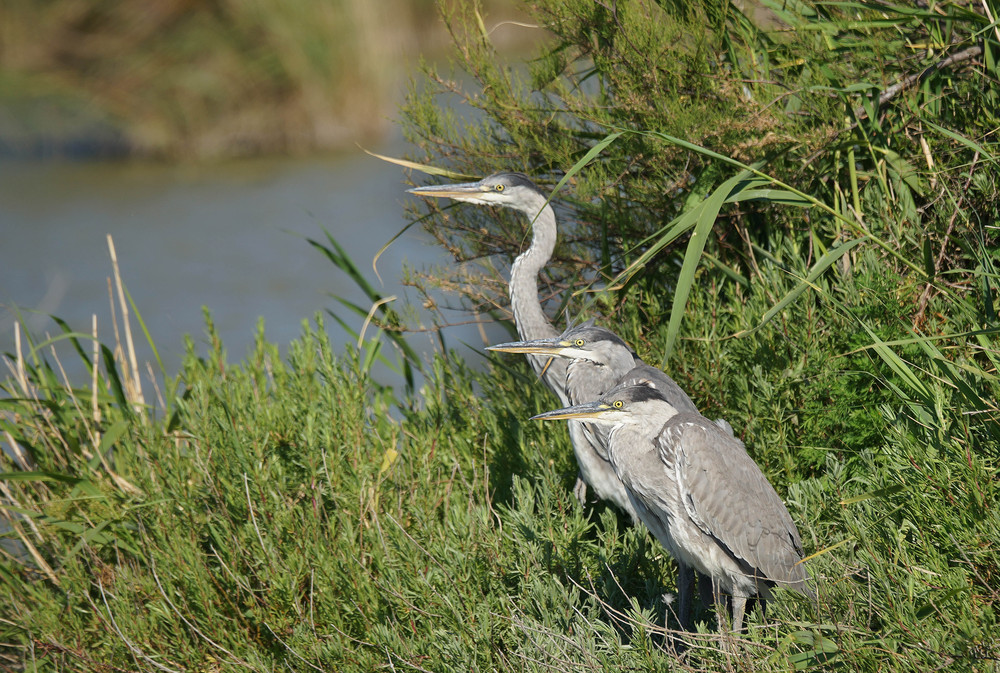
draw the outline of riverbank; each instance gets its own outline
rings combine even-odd
[[[914,9],[886,4],[770,3],[794,31],[764,32],[733,4],[535,0],[537,22],[552,27],[562,46],[515,73],[497,58],[472,3],[455,3],[451,24],[470,87],[440,76],[414,91],[400,111],[411,160],[471,175],[520,169],[553,195],[559,239],[538,286],[554,325],[594,318],[671,375],[708,417],[726,419],[796,521],[817,595],[815,604],[778,587],[765,615],[754,609],[742,634],[718,633],[714,611],[696,611],[696,632],[681,633],[675,611],[677,566],[661,546],[605,503],[575,500],[576,467],[565,427],[529,419],[559,404],[521,358],[490,354],[483,372],[470,367],[468,350],[441,346],[423,358],[401,343],[401,325],[412,308],[372,293],[343,326],[364,334],[340,347],[329,340],[323,316],[310,316],[289,344],[259,332],[245,356],[233,356],[209,319],[203,349],[187,346],[178,373],[145,369],[131,355],[137,322],[96,343],[83,334],[62,335],[86,374],[72,378],[48,349],[18,348],[8,359],[0,410],[0,501],[28,557],[0,557],[0,664],[15,670],[106,671],[595,671],[995,671],[1000,655],[1000,352],[997,292],[999,34],[990,7],[950,3]],[[497,325],[508,312],[508,262],[530,239],[528,219],[509,210],[434,200],[401,206],[412,225],[425,227],[455,261],[409,278],[413,285],[446,289],[448,305]],[[325,258],[363,286],[361,267],[330,239]],[[397,368],[406,383],[385,386],[372,374],[378,362]],[[480,114],[471,118],[439,106],[449,94]],[[140,310],[115,286],[115,315]]]

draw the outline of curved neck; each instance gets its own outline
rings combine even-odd
[[[509,289],[513,315],[519,336],[523,340],[550,338],[559,334],[545,315],[538,296],[538,273],[551,258],[556,242],[557,230],[554,212],[549,204],[543,204],[537,215],[525,213],[530,217],[534,217],[532,227],[533,232],[531,246],[516,258],[512,266]]]

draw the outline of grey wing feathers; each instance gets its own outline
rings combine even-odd
[[[699,528],[722,544],[750,575],[765,578],[777,585],[812,595],[806,584],[808,577],[801,561],[803,553],[799,533],[784,504],[739,440],[700,415],[679,413],[665,425],[658,438],[660,455],[671,452],[685,511]]]

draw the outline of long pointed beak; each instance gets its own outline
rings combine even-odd
[[[534,354],[541,354],[555,356],[560,356],[563,351],[573,345],[568,342],[559,338],[554,338],[515,342],[511,342],[499,344],[487,347],[486,350],[511,353]]]
[[[491,191],[490,189],[479,182],[470,182],[445,185],[433,185],[411,188],[406,191],[410,193],[425,197],[448,198],[462,198]]]
[[[597,419],[601,417],[609,411],[613,410],[613,407],[598,401],[569,407],[544,413],[531,417],[531,420],[553,420],[576,419]]]

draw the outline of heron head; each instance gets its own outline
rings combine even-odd
[[[498,172],[475,182],[418,187],[406,190],[410,193],[426,197],[447,198],[479,205],[492,205],[503,206],[529,212],[533,207],[535,212],[546,202],[547,196],[524,174],[515,172]]]
[[[580,325],[571,327],[558,337],[553,338],[500,344],[488,347],[487,349],[502,352],[548,355],[573,360],[585,360],[598,365],[611,366],[627,371],[633,367],[636,359],[635,353],[623,340],[610,330],[594,325],[591,320]]]
[[[605,425],[638,424],[651,421],[651,417],[660,414],[674,415],[677,411],[651,382],[644,379],[631,377],[613,388],[599,399],[593,402],[548,412],[534,416],[531,420],[585,420]]]

